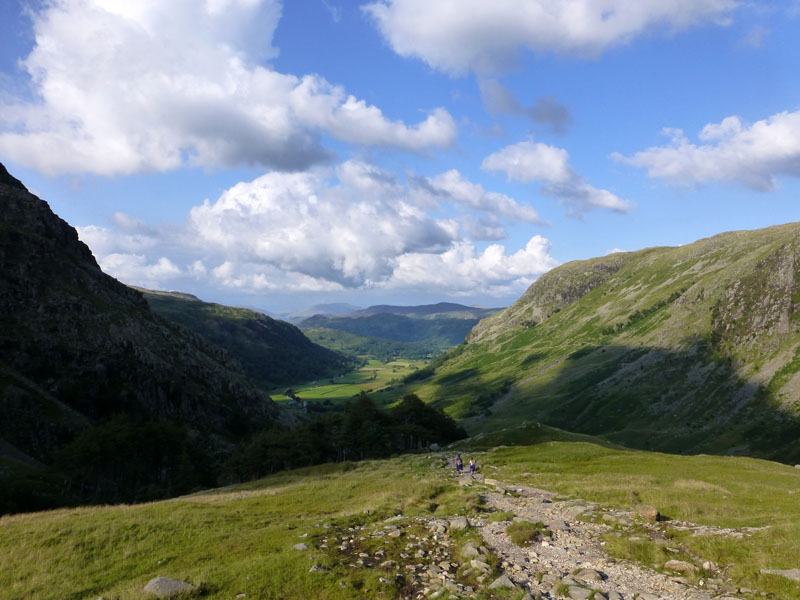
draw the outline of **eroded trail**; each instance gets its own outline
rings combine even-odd
[[[499,482],[487,479],[491,491],[485,494],[487,505],[498,511],[513,513],[517,519],[543,523],[553,535],[523,548],[512,543],[506,533],[509,522],[474,522],[475,526],[490,549],[499,557],[505,574],[518,587],[528,591],[531,598],[556,598],[626,600],[736,600],[746,597],[711,563],[690,555],[666,535],[669,525],[642,521],[629,511],[607,509],[595,504],[573,499],[561,499],[551,492],[525,486],[507,487]],[[601,538],[610,534],[664,546],[677,559],[666,563],[666,574],[608,556]],[[736,536],[747,535],[747,531],[721,530],[681,522],[672,524],[677,528],[696,528],[704,533]]]

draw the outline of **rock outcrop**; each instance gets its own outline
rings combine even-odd
[[[186,425],[204,436],[229,437],[276,419],[277,408],[267,396],[255,389],[228,354],[199,336],[154,315],[141,294],[102,272],[88,247],[79,240],[76,230],[53,213],[47,203],[32,194],[0,164],[0,439],[36,460],[49,463],[54,453],[84,428],[119,413],[141,420],[169,419]]]

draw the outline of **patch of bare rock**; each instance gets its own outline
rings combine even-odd
[[[751,591],[738,589],[714,563],[692,555],[666,534],[671,526],[696,531],[714,530],[714,535],[749,536],[746,530],[718,530],[683,522],[661,521],[645,508],[631,511],[612,509],[577,499],[564,498],[547,491],[488,479],[482,480],[461,476],[458,483],[476,487],[488,509],[513,514],[513,519],[541,524],[548,532],[523,547],[513,544],[506,531],[511,522],[464,516],[407,518],[400,515],[373,524],[321,524],[320,532],[305,536],[310,558],[321,562],[310,567],[311,576],[339,578],[341,586],[356,585],[359,570],[380,571],[379,585],[386,586],[386,592],[406,600],[513,597],[528,600],[739,600],[753,598]],[[656,570],[608,556],[604,546],[609,535],[658,544],[676,556]],[[770,574],[800,578],[800,570]]]

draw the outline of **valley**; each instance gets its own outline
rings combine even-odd
[[[677,248],[654,248],[564,264],[538,279],[514,305],[502,310],[443,304],[403,307],[382,305],[331,315],[311,315],[295,326],[252,310],[207,303],[190,294],[130,288],[104,274],[70,227],[3,170],[0,193],[7,206],[0,247],[5,261],[4,332],[0,370],[0,480],[0,598],[141,598],[146,585],[182,585],[187,598],[429,598],[621,600],[798,600],[800,470],[789,466],[800,456],[797,390],[800,300],[800,224],[729,233]],[[456,475],[451,464],[457,451],[479,464],[477,476]]]
[[[285,392],[290,391],[301,400],[324,405],[340,405],[359,395],[362,391],[370,395],[380,404],[385,404],[381,400],[395,391],[395,386],[400,386],[405,377],[425,367],[430,362],[423,360],[406,360],[398,359],[385,362],[363,355],[360,359],[364,364],[356,370],[334,378],[293,384],[286,388],[277,388],[269,395],[276,403],[287,403],[292,400]]]

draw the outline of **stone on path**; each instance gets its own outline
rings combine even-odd
[[[475,547],[472,543],[467,543],[461,551],[462,556],[469,559],[479,557],[480,553]]]
[[[593,591],[589,589],[581,587],[575,586],[571,586],[568,588],[569,596],[574,600],[590,600],[595,595]]]
[[[449,524],[451,530],[461,530],[465,529],[469,527],[469,520],[465,517],[455,517],[450,519]]]
[[[637,507],[637,513],[641,516],[647,520],[655,522],[659,520],[661,516],[658,510],[652,506],[646,505],[641,505]]]
[[[682,573],[694,573],[696,569],[695,565],[691,563],[685,561],[675,560],[671,560],[664,564],[665,568]]]
[[[769,574],[781,576],[794,581],[800,581],[800,569],[793,569],[775,570],[761,569],[761,574]]]
[[[160,598],[168,598],[179,595],[197,591],[197,587],[191,584],[181,581],[164,577],[157,577],[150,580],[144,588],[145,592],[156,596]]]
[[[618,592],[614,591],[610,591],[607,595],[607,600],[623,600],[623,598]]]
[[[584,568],[579,571],[574,575],[576,579],[580,580],[584,582],[601,582],[605,579],[602,573],[594,569]]]
[[[516,588],[515,584],[505,575],[502,575],[489,585],[489,589],[510,588]]]

